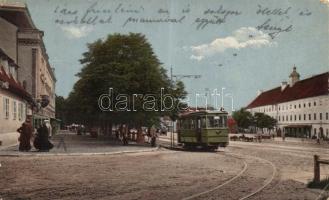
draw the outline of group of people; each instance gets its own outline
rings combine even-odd
[[[34,137],[33,144],[33,145],[37,150],[42,151],[48,151],[53,148],[53,144],[49,141],[49,130],[45,121],[44,120],[40,127],[37,128],[37,130],[36,134],[34,134],[34,130],[31,124],[31,123],[30,119],[26,119],[26,120],[22,125],[21,127],[16,130],[20,133],[19,139],[18,137],[19,143],[19,151],[30,151],[32,147],[31,145],[31,141]]]

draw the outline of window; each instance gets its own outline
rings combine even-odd
[[[316,113],[314,113],[314,120],[316,120]]]
[[[5,115],[4,114],[5,119],[9,119],[9,98],[7,98],[3,97],[3,112]]]
[[[309,114],[309,120],[311,120],[311,114]]]
[[[294,105],[295,110],[296,109],[296,105]]]
[[[286,121],[288,121],[288,114],[286,117]]]
[[[301,121],[301,115],[299,115],[299,121]]]
[[[306,120],[306,114],[304,114],[304,120]]]
[[[292,121],[292,115],[290,115],[290,121]]]
[[[321,121],[322,119],[322,113],[319,113],[319,117]]]
[[[329,118],[329,113],[326,113],[326,120],[328,120]]]
[[[280,121],[280,115],[278,118],[278,121]]]
[[[17,116],[17,102],[15,101],[13,101],[13,120],[16,120]]]
[[[311,103],[309,103],[309,107],[311,107]]]
[[[306,104],[304,103],[303,105],[305,109],[306,105]]]
[[[316,102],[314,100],[314,106],[316,106]]]
[[[18,117],[19,121],[23,120],[23,111],[24,113],[23,106],[24,106],[23,103],[19,103],[18,106]]]
[[[299,104],[299,108],[301,108],[301,104]]]
[[[227,117],[225,116],[207,116],[207,128],[211,128],[226,127],[227,121]]]

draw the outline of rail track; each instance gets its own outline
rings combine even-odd
[[[244,165],[242,170],[238,174],[224,182],[208,190],[197,193],[190,196],[185,197],[181,200],[204,199],[232,199],[245,200],[252,197],[259,193],[267,187],[274,179],[277,172],[276,166],[271,162],[265,159],[259,157],[234,153],[225,153],[225,155],[231,156],[236,158],[241,159]],[[257,181],[253,180],[255,178],[251,175],[257,176],[257,170],[255,171],[257,167],[263,170],[265,166],[268,170],[264,174],[266,176],[266,180],[262,180],[263,178],[262,174],[259,175],[262,177],[256,177],[260,180]],[[173,150],[186,151],[182,148],[177,148],[171,149],[170,147],[162,146],[162,147]],[[255,188],[251,185],[257,185]]]

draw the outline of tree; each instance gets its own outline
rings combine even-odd
[[[66,115],[67,117],[66,111],[67,113],[66,106],[66,102],[64,98],[65,97],[59,96],[56,95],[55,100],[55,104],[56,112],[55,114],[56,118],[61,120],[60,124],[62,129],[66,123]]]
[[[73,120],[92,126],[101,126],[111,129],[112,124],[125,124],[136,127],[147,126],[159,123],[159,117],[162,115],[169,115],[174,119],[177,115],[178,111],[177,107],[185,97],[186,93],[182,82],[173,83],[168,77],[167,73],[154,53],[151,46],[143,35],[131,33],[127,35],[117,34],[110,35],[104,40],[98,40],[94,43],[88,44],[88,51],[84,53],[80,62],[84,65],[81,71],[77,75],[79,79],[74,86],[72,91],[69,96],[67,103]],[[121,99],[114,98],[123,94],[127,95],[127,107],[126,112],[115,110],[107,112],[101,111],[98,104],[99,97],[103,94],[108,94],[111,87],[112,89],[112,96],[111,101],[112,105],[124,105]],[[174,109],[163,111],[158,109],[154,109],[150,111],[145,111],[145,100],[148,100],[149,105],[155,104],[157,108],[159,108],[161,103],[161,88],[163,88],[163,93],[170,94],[173,98],[173,105]],[[147,94],[152,94],[155,100],[151,101],[151,97],[146,98]],[[164,103],[170,103],[171,99],[166,99]],[[133,98],[135,94],[138,94],[137,98]]]
[[[277,120],[268,115],[264,113],[255,113],[254,116],[256,124],[256,127],[261,128],[262,131],[262,133],[264,128],[267,128],[271,130],[272,129],[276,126]]]
[[[241,128],[245,128],[243,129],[249,128],[249,126],[253,125],[253,117],[251,113],[245,109],[243,108],[240,109],[240,110],[233,112],[232,116],[233,118],[236,122],[238,127]]]

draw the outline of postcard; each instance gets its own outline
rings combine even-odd
[[[0,0],[0,200],[19,199],[199,199],[329,199],[329,0],[179,0]]]

